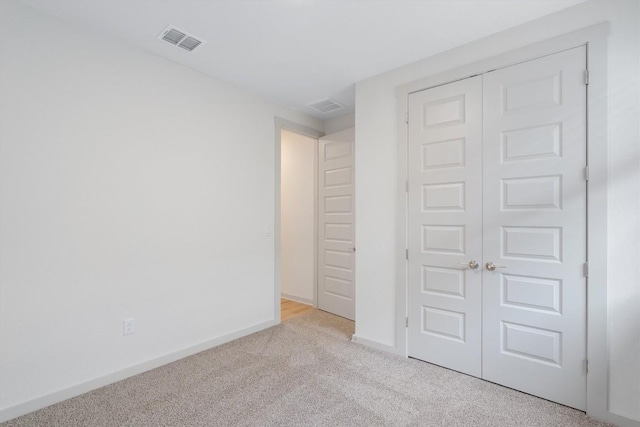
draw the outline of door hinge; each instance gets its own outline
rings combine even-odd
[[[585,262],[583,266],[583,271],[584,277],[588,277],[589,273],[589,266],[588,262]]]
[[[588,181],[589,181],[589,166],[586,166],[584,169],[585,180]]]
[[[583,362],[583,372],[586,374],[588,374],[588,359],[584,359]]]
[[[408,181],[405,181],[405,191],[408,192],[409,192],[409,185]]]
[[[408,327],[409,325],[409,320],[407,316],[405,319],[405,326]]]
[[[405,117],[405,123],[408,124],[409,122],[409,114],[410,113],[406,112]]]
[[[407,261],[409,258],[408,258],[409,256],[409,252],[407,248],[405,251],[405,256]]]
[[[585,85],[589,85],[589,71],[588,69],[584,71],[584,83]]]

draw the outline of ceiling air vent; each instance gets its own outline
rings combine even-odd
[[[203,43],[203,41],[187,33],[172,26],[168,26],[159,36],[160,39],[184,49],[191,52],[196,48]]]
[[[323,113],[327,113],[339,110],[345,108],[344,106],[330,99],[325,99],[313,103],[308,105],[312,108]]]

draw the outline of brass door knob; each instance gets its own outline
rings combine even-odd
[[[493,271],[498,268],[506,268],[506,266],[502,266],[496,265],[492,262],[487,262],[485,265],[486,269],[490,271]]]

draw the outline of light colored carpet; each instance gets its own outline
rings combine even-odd
[[[468,376],[425,363],[372,350],[350,342],[354,323],[314,309],[311,313],[290,320],[280,325],[38,411],[8,422],[2,426],[285,426],[606,426],[578,411]]]

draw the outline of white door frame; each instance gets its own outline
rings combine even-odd
[[[608,360],[607,315],[607,99],[607,38],[610,25],[606,22],[496,56],[404,85],[397,89],[398,157],[398,167],[396,248],[396,347],[401,355],[407,356],[407,330],[405,324],[407,316],[407,261],[404,256],[407,245],[407,195],[405,188],[408,172],[407,152],[408,140],[406,120],[408,109],[408,97],[410,93],[445,84],[496,69],[512,65],[580,46],[586,46],[589,75],[587,90],[587,159],[590,173],[587,191],[587,208],[588,216],[587,229],[588,239],[587,258],[589,265],[587,296],[587,350],[588,364],[587,387],[587,413],[597,418],[613,422],[621,422],[608,409]]]
[[[316,196],[317,202],[317,237],[316,246],[318,263],[316,270],[317,276],[316,280],[317,286],[316,291],[317,308],[348,319],[355,320],[355,264],[356,260],[355,231],[355,128],[347,128],[330,134],[320,139],[318,144],[317,173],[317,192]],[[330,147],[350,143],[349,162],[337,167],[341,169],[348,166],[351,170],[351,223],[352,227],[351,234],[351,245],[344,242],[332,241],[326,238],[327,232],[326,226],[334,222],[344,224],[343,222],[334,217],[332,221],[327,222],[329,218],[326,211],[328,194],[344,196],[348,194],[341,192],[340,187],[326,187],[326,172],[335,171],[336,164],[344,160],[344,156],[327,158]],[[351,262],[350,289],[353,295],[347,307],[343,300],[330,295],[327,291],[327,267],[332,268],[327,262],[327,250],[333,250],[340,251],[348,250],[351,256]],[[321,296],[323,300],[323,307],[319,307]],[[341,273],[333,273],[338,280]],[[349,278],[343,275],[343,279]]]
[[[282,130],[287,130],[313,138],[315,140],[314,147],[314,151],[316,158],[314,165],[314,206],[313,210],[314,214],[314,245],[313,298],[313,306],[317,308],[317,233],[317,206],[318,202],[317,192],[317,164],[318,142],[319,138],[325,135],[323,132],[279,117],[275,117],[275,184],[274,192],[275,196],[274,213],[274,284],[274,319],[278,325],[281,321],[281,273],[280,269],[281,253],[281,238],[280,234],[281,230],[281,138]]]

